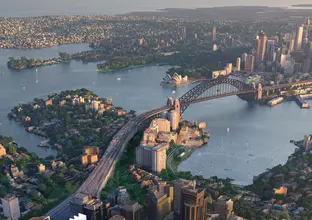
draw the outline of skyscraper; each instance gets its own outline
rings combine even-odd
[[[266,33],[262,32],[261,33],[259,36],[260,44],[260,52],[257,63],[258,67],[264,60],[266,51],[267,41],[267,37]]]
[[[255,57],[252,55],[248,55],[246,60],[245,67],[245,71],[248,71],[253,72],[254,68],[254,63]]]
[[[241,62],[241,58],[239,56],[236,61],[236,70],[239,71],[240,71]]]
[[[193,188],[187,188],[183,190],[182,197],[183,208],[182,209],[182,220],[204,220],[206,219],[207,203],[204,197],[204,190],[195,189],[195,185]]]
[[[174,183],[174,211],[176,215],[177,217],[178,215],[178,219],[181,219],[182,217],[182,210],[183,206],[182,195],[184,189],[187,188],[193,188],[194,182],[187,180],[179,179],[181,180],[176,180]]]
[[[303,31],[303,26],[300,26],[300,28],[299,26],[296,34],[295,45],[295,50],[297,51],[302,49],[302,45]]]
[[[137,203],[139,202],[129,202],[129,203],[120,207],[121,213],[121,215],[125,217],[126,220],[143,220],[143,206],[139,204]]]
[[[18,198],[13,195],[8,194],[6,197],[2,198],[1,197],[1,201],[3,206],[3,214],[4,216],[12,219],[13,220],[18,220],[21,216],[20,208],[19,206],[19,202]]]
[[[233,215],[233,201],[228,197],[224,196],[220,196],[217,201],[215,208],[217,213],[218,213],[221,220],[225,220],[229,219],[230,216]]]
[[[216,34],[217,32],[216,27],[213,27],[212,30],[212,41],[216,41],[217,37],[216,39]]]
[[[309,36],[310,26],[311,22],[309,17],[307,17],[306,22],[304,28],[304,33],[303,42],[305,46],[307,44],[309,40]]]
[[[267,60],[269,61],[273,61],[273,56],[275,51],[275,47],[274,42],[273,40],[267,40]]]

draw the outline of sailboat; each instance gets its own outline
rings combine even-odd
[[[36,83],[40,82],[39,81],[38,79],[37,68],[36,70]]]

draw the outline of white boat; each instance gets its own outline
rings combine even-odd
[[[38,69],[36,69],[36,72],[38,72]]]
[[[122,78],[117,78],[118,81],[122,80],[120,79]]]
[[[172,94],[175,94],[176,92],[177,91],[172,91]]]
[[[227,128],[226,131],[229,132],[230,130],[230,128]]]

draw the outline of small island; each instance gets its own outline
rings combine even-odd
[[[132,57],[127,57],[115,58],[105,62],[97,65],[97,72],[111,72],[118,71],[124,69],[130,69],[134,68],[143,67],[147,65],[151,64],[156,61],[155,60],[154,56],[144,56],[140,57],[136,57],[130,58]]]
[[[7,67],[10,69],[18,70],[34,68],[43,66],[59,64],[60,63],[66,63],[70,62],[72,58],[71,57],[69,54],[65,53],[59,53],[59,57],[46,60],[40,60],[39,58],[35,60],[34,58],[27,59],[26,57],[21,57],[20,59],[16,59],[12,57],[10,57],[8,62],[7,63]]]

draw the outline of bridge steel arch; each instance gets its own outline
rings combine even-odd
[[[249,85],[243,82],[236,79],[233,79],[224,77],[220,77],[215,79],[205,81],[201,83],[194,87],[185,94],[179,98],[181,109],[180,107],[181,115],[182,115],[187,108],[188,108],[190,104],[195,103],[199,96],[200,96],[210,89],[214,87],[218,87],[219,91],[214,91],[209,94],[205,94],[205,97],[208,98],[210,97],[211,99],[214,97],[218,98],[233,95],[235,95],[248,92],[253,91],[253,88]]]

